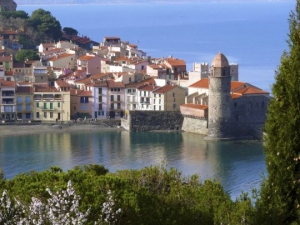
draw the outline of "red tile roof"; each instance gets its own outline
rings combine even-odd
[[[108,82],[108,87],[111,88],[125,88],[125,85],[121,82],[117,82],[112,81]]]
[[[56,80],[58,81],[55,81],[58,86],[61,87],[71,87],[71,85],[65,81],[61,80]]]
[[[190,87],[197,88],[201,88],[208,89],[209,87],[209,82],[208,78],[204,78],[196,82],[189,86]]]
[[[184,104],[180,106],[191,108],[198,109],[199,109],[203,110],[208,108],[208,105],[193,104],[189,103],[188,104]]]
[[[176,87],[178,86],[174,85],[164,85],[166,86],[161,86],[163,87],[156,89],[158,90],[153,91],[153,93],[162,94],[164,94],[170,91]]]
[[[78,59],[78,60],[87,61],[96,57],[92,55],[82,55],[84,56],[80,56]]]

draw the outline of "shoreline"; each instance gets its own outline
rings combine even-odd
[[[48,124],[26,125],[0,125],[0,137],[9,136],[16,136],[33,134],[56,133],[72,132],[81,131],[91,131],[112,130],[125,130],[124,128],[117,126],[106,126],[102,124],[80,124],[76,123],[78,124]]]

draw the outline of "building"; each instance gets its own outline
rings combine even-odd
[[[70,91],[61,91],[55,87],[44,84],[35,84],[33,91],[33,119],[42,121],[47,122],[66,121],[70,120]]]
[[[270,98],[269,93],[246,82],[232,81],[231,72],[236,73],[232,68],[224,54],[220,53],[215,56],[212,62],[209,76],[196,82],[188,87],[188,96],[186,97],[185,104],[180,107],[184,120],[182,129],[189,132],[193,132],[207,135],[207,140],[229,140],[239,138],[262,138],[263,128],[266,118],[267,108]]]
[[[30,86],[17,86],[16,89],[16,106],[17,120],[28,120],[28,121],[33,119],[32,110],[33,112],[33,88],[30,84]]]

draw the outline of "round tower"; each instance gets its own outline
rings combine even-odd
[[[220,53],[215,56],[212,62],[211,68],[211,72],[209,78],[209,92],[208,96],[209,100],[208,117],[208,134],[207,139],[216,139],[214,140],[223,139],[227,139],[231,137],[231,120],[230,122],[231,114],[231,108],[230,110],[231,102],[231,96],[230,92],[231,88],[231,84],[230,67],[227,59],[224,54]]]

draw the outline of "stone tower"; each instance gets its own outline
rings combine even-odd
[[[212,62],[211,69],[211,73],[209,77],[209,92],[208,96],[209,100],[208,117],[208,134],[207,139],[212,140],[231,139],[231,108],[230,110],[231,102],[231,92],[230,94],[231,87],[231,83],[230,66],[227,59],[224,54],[220,53],[215,56]]]

